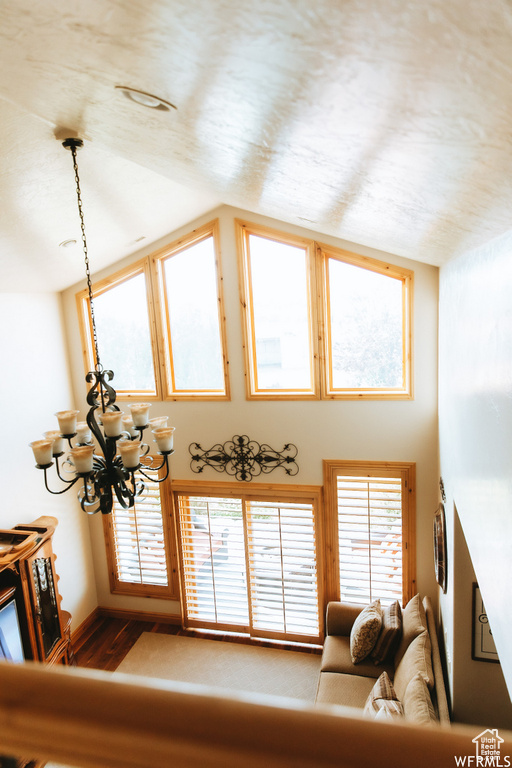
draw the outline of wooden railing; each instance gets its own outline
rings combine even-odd
[[[349,709],[326,710],[287,700],[277,704],[275,699],[242,695],[227,697],[212,689],[88,670],[49,667],[33,663],[19,664],[0,662],[0,754],[30,757],[88,768],[170,768],[324,768],[373,768],[376,764],[398,768],[453,768],[457,756],[475,755],[473,740],[483,729],[464,727],[418,727],[365,720]],[[512,754],[512,733],[501,732],[501,764],[506,764],[503,756]]]

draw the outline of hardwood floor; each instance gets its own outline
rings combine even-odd
[[[114,671],[121,662],[143,632],[155,632],[167,634],[182,634],[181,627],[173,625],[105,617],[99,617],[91,626],[86,635],[82,637],[78,645],[74,644],[74,654],[77,665],[82,667]]]
[[[105,617],[99,617],[91,625],[89,629],[73,647],[76,662],[79,667],[114,671],[118,666],[143,632],[154,632],[166,634],[205,638],[220,641],[234,642],[300,651],[308,653],[321,653],[321,647],[312,645],[285,644],[262,640],[255,640],[243,635],[227,635],[219,633],[202,632],[198,630],[185,630],[176,625]]]

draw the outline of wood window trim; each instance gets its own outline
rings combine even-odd
[[[109,290],[116,287],[141,274],[145,275],[146,296],[155,386],[155,390],[152,394],[145,390],[131,391],[116,390],[117,398],[125,401],[137,400],[158,401],[162,400],[162,385],[157,363],[158,357],[158,348],[154,302],[153,281],[151,277],[149,259],[144,258],[93,284],[93,298],[100,296]],[[95,369],[96,359],[93,341],[92,320],[88,292],[86,288],[76,294],[76,300],[85,373]]]
[[[321,243],[316,246],[319,281],[318,292],[320,326],[319,333],[321,340],[321,367],[322,399],[337,400],[352,400],[356,399],[375,400],[402,400],[413,399],[412,351],[413,345],[413,301],[414,271]],[[328,288],[328,259],[333,259],[402,281],[402,339],[403,385],[398,389],[385,388],[381,389],[335,389],[332,385],[332,368],[330,334],[330,296]]]
[[[307,400],[314,399],[337,400],[413,400],[413,305],[414,271],[405,268],[306,238],[235,218],[239,275],[245,366],[246,400]],[[403,385],[399,388],[376,388],[336,389],[331,385],[332,371],[330,344],[330,321],[327,265],[330,258],[360,267],[402,281],[402,339]],[[249,256],[248,239],[251,234],[279,242],[305,248],[307,254],[310,326],[312,358],[312,390],[305,393],[298,390],[259,390],[256,381],[256,361],[251,283],[249,271]]]
[[[246,400],[318,400],[320,396],[320,380],[318,366],[318,335],[316,329],[318,325],[316,291],[315,245],[313,240],[242,220],[235,219],[239,273],[240,298],[245,366]],[[296,389],[276,390],[259,389],[257,383],[257,368],[254,329],[252,290],[249,268],[250,259],[248,241],[250,235],[253,235],[304,249],[306,256],[310,352],[310,364],[312,388],[305,390]]]
[[[230,400],[229,362],[227,348],[227,340],[221,259],[219,220],[215,219],[172,242],[151,255],[152,268],[151,272],[154,282],[153,296],[157,323],[157,336],[160,352],[159,356],[160,374],[165,394],[163,399],[168,401],[187,400]],[[217,300],[224,386],[224,391],[210,390],[180,391],[173,388],[172,351],[172,343],[170,333],[169,311],[164,283],[163,264],[165,260],[210,237],[213,241],[216,275]]]
[[[173,500],[169,481],[165,481],[159,485],[164,541],[164,547],[166,555],[168,582],[167,586],[141,584],[120,581],[117,575],[114,538],[112,527],[112,515],[102,515],[103,529],[110,589],[111,594],[171,600],[180,600],[178,559],[177,558]]]
[[[403,581],[403,604],[405,605],[416,593],[416,464],[411,462],[345,461],[341,460],[323,460],[325,527],[325,581],[327,601],[340,599],[338,549],[337,477],[344,474],[364,475],[380,477],[401,475],[404,492],[402,498],[402,537],[403,557],[402,561]]]
[[[318,637],[312,638],[301,636],[287,636],[287,641],[313,643],[321,641],[324,636],[325,626],[326,587],[324,578],[325,568],[324,564],[325,554],[324,494],[322,486],[259,483],[249,487],[239,483],[226,481],[217,482],[185,480],[172,480],[171,487],[176,525],[176,538],[179,555],[180,582],[182,613],[186,616],[185,579],[183,563],[178,502],[178,496],[203,496],[260,501],[282,499],[290,502],[311,503],[313,508],[315,531],[319,633]],[[273,639],[270,633],[252,629],[250,635]],[[216,630],[234,632],[232,625],[217,625]],[[274,633],[274,639],[283,640],[282,633]]]
[[[133,391],[116,390],[118,400],[131,401],[144,399],[145,401],[210,400],[230,400],[229,363],[227,351],[227,340],[220,247],[219,221],[216,219],[200,227],[144,258],[139,260],[93,284],[93,297],[98,296],[140,274],[145,274],[147,307],[155,385],[155,392],[150,394],[145,390]],[[169,385],[172,362],[172,352],[168,330],[168,318],[161,266],[165,259],[190,247],[212,236],[215,258],[217,299],[224,385],[223,391],[205,390],[172,391]],[[76,294],[77,309],[85,372],[94,370],[96,362],[93,344],[92,323],[87,288]]]

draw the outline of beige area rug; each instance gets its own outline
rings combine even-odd
[[[314,702],[322,657],[316,654],[254,646],[227,642],[153,633],[143,633],[113,674],[120,673],[212,686],[232,691],[274,695],[297,699],[310,703]],[[46,768],[72,768],[54,762],[46,764]]]
[[[115,672],[217,687],[233,691],[282,696],[314,703],[322,656],[316,654],[254,646],[228,642],[146,632],[142,634]]]

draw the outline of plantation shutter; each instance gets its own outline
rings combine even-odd
[[[314,513],[313,504],[307,503],[257,501],[249,500],[246,509],[251,610],[253,634],[297,636],[319,636],[319,616]]]
[[[384,605],[396,600],[403,603],[402,522],[402,477],[378,477],[337,475],[337,494],[340,600],[364,604],[379,598]]]
[[[249,620],[242,505],[242,499],[187,496],[180,495],[178,499],[180,531],[181,555],[186,616],[189,626],[203,626],[210,624],[220,627],[226,626],[233,630],[247,630]]]
[[[115,591],[120,592],[135,593],[133,585],[140,585],[140,591],[146,594],[158,596],[169,593],[169,579],[160,488],[159,484],[144,478],[146,489],[143,496],[136,499],[133,507],[126,509],[115,499],[110,521]]]
[[[176,492],[179,519],[182,584],[187,625],[193,627],[209,627],[249,633],[255,637],[269,637],[283,640],[315,642],[320,638],[315,525],[316,501],[307,497],[295,497],[280,490],[264,499],[245,494],[239,498],[190,495]]]

